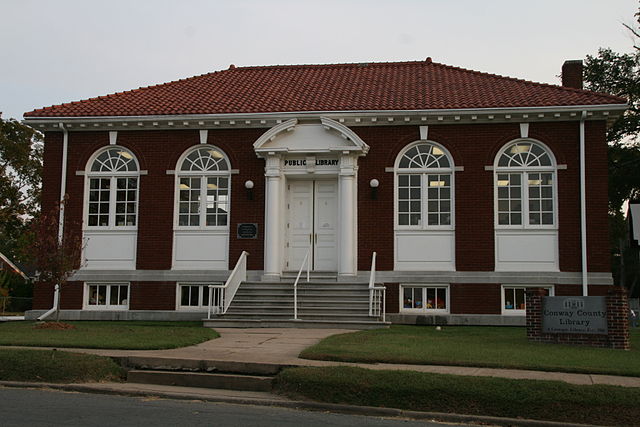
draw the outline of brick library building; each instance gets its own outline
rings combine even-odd
[[[38,109],[25,114],[25,122],[44,133],[43,212],[51,211],[66,196],[60,216],[60,234],[81,233],[84,241],[79,267],[60,291],[59,305],[64,319],[145,319],[170,320],[210,318],[214,325],[275,326],[298,325],[369,327],[384,323],[524,325],[526,288],[545,287],[549,295],[605,295],[612,284],[607,215],[607,126],[628,108],[623,98],[582,90],[582,61],[566,61],[562,68],[562,86],[542,84],[439,64],[429,59],[413,62],[237,67],[159,85]],[[56,304],[54,284],[39,284],[34,291],[34,308],[27,317],[36,317]]]

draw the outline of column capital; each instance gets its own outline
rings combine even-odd
[[[280,177],[282,172],[281,161],[281,157],[278,153],[269,152],[265,159],[266,163],[265,168],[265,177]]]
[[[340,155],[340,169],[339,176],[344,177],[350,176],[355,177],[358,168],[357,163],[357,156],[349,152],[347,152]]]

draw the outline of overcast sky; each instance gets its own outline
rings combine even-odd
[[[588,54],[595,54],[599,47],[610,47],[619,52],[631,52],[633,42],[621,23],[633,24],[638,0],[385,0],[324,0],[320,1],[286,0],[171,0],[0,0],[0,110],[5,118],[22,118],[23,113],[37,108],[164,82],[223,69],[230,66],[422,60],[429,56],[436,62],[558,85],[561,65],[565,59],[582,59]]]

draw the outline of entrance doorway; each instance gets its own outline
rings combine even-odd
[[[298,271],[304,260],[305,255],[310,247],[311,270],[337,272],[338,264],[337,232],[338,228],[337,201],[337,180],[289,180],[287,184],[287,206],[285,253],[285,271]]]

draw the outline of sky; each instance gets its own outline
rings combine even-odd
[[[288,64],[307,64],[423,60],[430,56],[435,62],[557,85],[562,64],[567,59],[584,59],[588,54],[595,55],[600,47],[609,47],[618,52],[632,52],[633,41],[622,23],[633,25],[638,0],[386,0],[324,0],[320,1],[288,0],[107,0],[0,0],[0,109],[3,118],[22,118],[23,113],[37,108],[170,81],[236,66]]]

